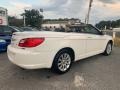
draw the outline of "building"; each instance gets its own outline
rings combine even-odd
[[[8,18],[7,9],[0,7],[0,25],[8,25]]]
[[[120,31],[120,28],[113,28],[113,30]]]
[[[67,28],[65,27],[76,23],[77,24],[82,22],[78,19],[69,19],[65,20],[63,19],[61,20],[49,20],[45,21],[42,25],[42,28],[46,28],[44,27],[51,28],[55,28],[53,27],[57,28],[62,27]]]

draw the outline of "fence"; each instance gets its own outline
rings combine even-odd
[[[117,36],[118,37],[120,38],[120,30],[103,30],[104,34],[107,34],[112,36],[114,40]]]
[[[120,30],[103,30],[104,33],[108,35],[111,35],[112,36],[114,41],[114,45],[120,47]]]

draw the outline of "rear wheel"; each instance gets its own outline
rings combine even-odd
[[[54,59],[53,66],[52,65],[52,70],[57,73],[60,74],[67,73],[65,72],[69,71],[70,68],[72,64],[73,59],[72,61],[72,55],[69,51],[65,50],[61,50],[63,51],[58,52]]]
[[[112,50],[112,43],[109,42],[107,45],[105,50],[103,54],[107,56],[111,54]]]

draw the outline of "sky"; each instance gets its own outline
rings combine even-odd
[[[44,18],[48,19],[65,18],[78,18],[82,20],[84,22],[85,17],[87,13],[89,2],[89,0],[0,0],[0,7],[3,7],[8,9],[8,14],[12,16],[15,16],[20,18],[20,14],[24,12],[24,9],[38,9],[43,8],[44,12],[44,14],[43,12]],[[93,0],[92,8],[90,16],[90,23],[94,24],[97,23],[102,20],[115,20],[120,19],[120,0]]]

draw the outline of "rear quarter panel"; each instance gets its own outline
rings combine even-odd
[[[40,51],[45,52],[51,52],[52,54],[51,53],[52,61],[59,50],[60,50],[67,47],[72,48],[75,54],[75,58],[76,60],[80,59],[81,56],[85,54],[86,42],[84,38],[81,38],[81,39],[77,37],[65,36],[67,37],[59,38],[60,37],[52,38],[45,38],[45,41],[39,46],[34,48],[33,51],[34,49],[36,53],[36,50],[38,52],[42,52]]]

